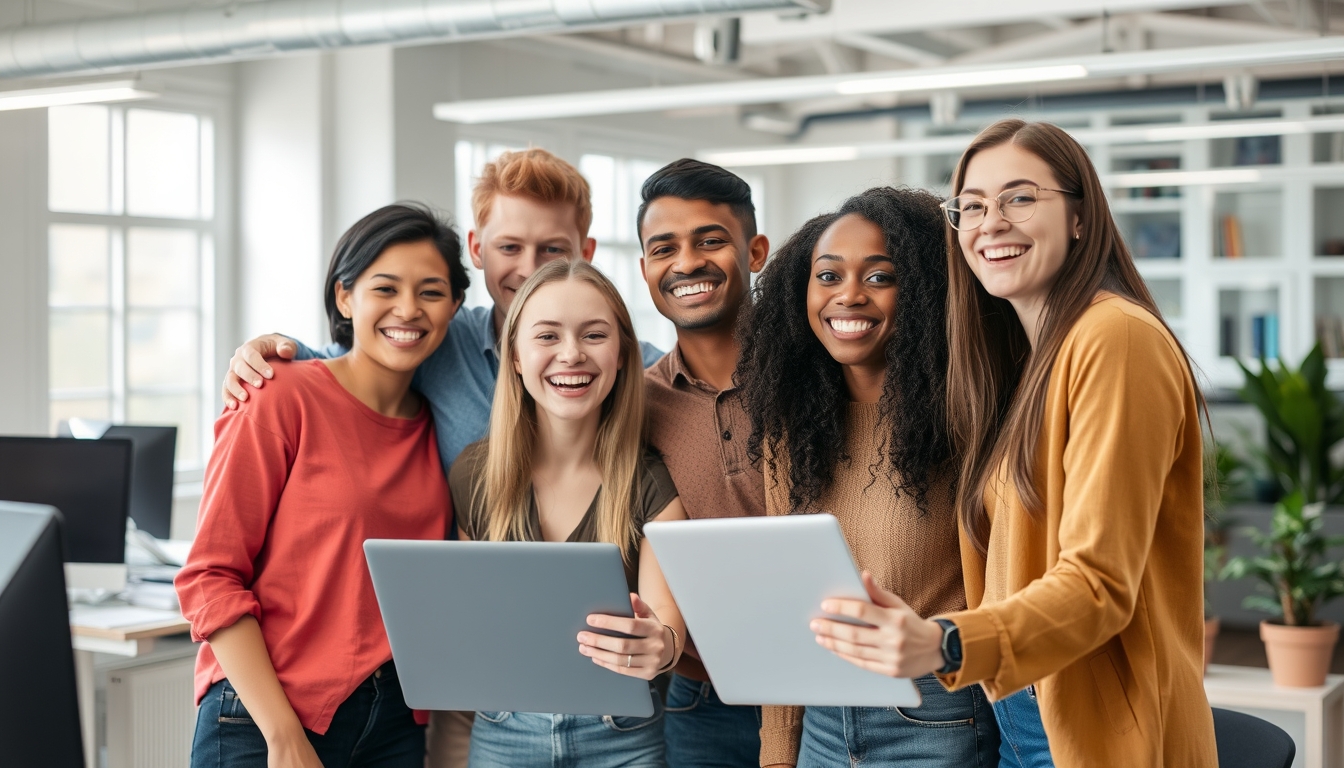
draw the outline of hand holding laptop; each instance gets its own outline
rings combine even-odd
[[[878,586],[869,572],[863,571],[862,577],[863,584],[872,602],[843,598],[828,598],[821,603],[821,610],[827,614],[849,618],[871,626],[867,627],[822,617],[814,618],[809,625],[818,643],[849,663],[864,669],[891,677],[918,678],[944,666],[942,647],[943,629],[934,622],[923,619],[898,596]]]
[[[652,679],[675,662],[677,655],[675,636],[669,628],[660,621],[652,609],[635,593],[629,593],[635,618],[630,618],[605,614],[591,614],[587,616],[587,625],[610,632],[620,633],[620,636],[586,631],[578,633],[579,651],[600,666],[620,674],[647,680]]]

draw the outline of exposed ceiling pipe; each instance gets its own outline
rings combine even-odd
[[[0,29],[0,78],[92,73],[200,62],[254,58],[278,53],[371,44],[453,41],[595,29],[656,20],[780,10],[818,12],[829,10],[831,0],[267,0],[259,2],[235,2],[222,7],[194,8]]]

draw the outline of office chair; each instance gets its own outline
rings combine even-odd
[[[1214,708],[1213,715],[1219,768],[1290,768],[1295,757],[1296,747],[1291,737],[1278,726],[1256,717],[1239,712]]]

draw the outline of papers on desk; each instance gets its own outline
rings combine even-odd
[[[176,621],[181,621],[181,616],[178,611],[170,611],[127,605],[105,605],[101,606],[75,605],[69,611],[71,625],[103,629],[115,629]]]

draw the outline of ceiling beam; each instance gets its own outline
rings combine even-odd
[[[919,66],[935,66],[946,62],[945,57],[914,46],[881,38],[873,35],[854,33],[844,33],[834,37],[837,43],[873,54]]]

